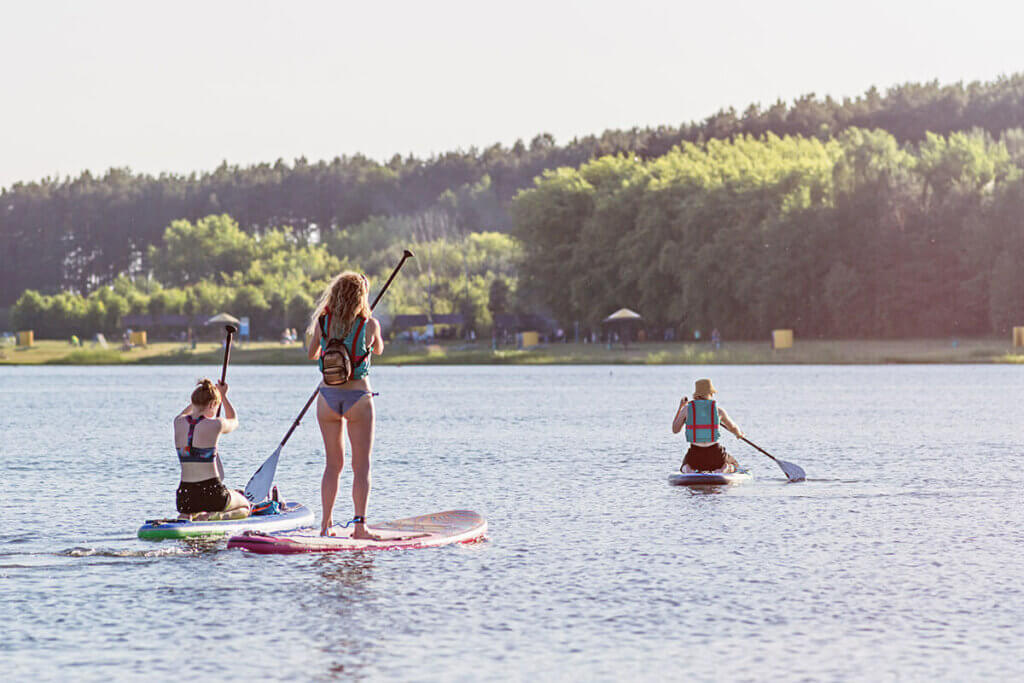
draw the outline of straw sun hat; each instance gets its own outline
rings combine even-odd
[[[710,396],[717,393],[717,389],[713,386],[711,379],[698,379],[695,384],[695,395],[706,396]]]

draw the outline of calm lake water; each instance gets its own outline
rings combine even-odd
[[[218,367],[0,368],[0,625],[0,668],[7,680],[140,678],[379,679],[936,679],[1019,678],[1024,675],[1024,533],[1022,449],[1024,366],[756,367],[387,367],[374,370],[378,420],[371,522],[454,508],[476,509],[490,521],[486,543],[429,550],[300,556],[254,556],[213,543],[139,541],[134,535],[142,519],[172,514],[178,470],[169,420],[186,402],[194,380]],[[807,469],[809,481],[790,485],[774,463],[728,435],[725,444],[757,477],[750,485],[703,492],[667,486],[666,477],[680,462],[684,444],[669,428],[680,395],[708,373],[721,391],[720,400],[758,445]],[[314,367],[232,367],[228,377],[243,426],[221,440],[229,484],[240,486],[275,447],[318,379]],[[284,450],[277,477],[284,497],[318,507],[323,448],[314,419],[308,417]],[[346,467],[336,520],[351,514]]]

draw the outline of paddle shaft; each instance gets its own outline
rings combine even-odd
[[[225,349],[220,382],[222,385],[226,379],[226,373],[230,358],[230,354],[234,332],[238,330],[232,325],[226,325],[225,327],[227,334],[225,344]],[[223,406],[222,403],[218,406],[217,417],[220,417],[221,411]]]
[[[407,259],[415,256],[411,250],[405,249],[400,261],[396,266],[386,282],[374,300],[370,307],[372,312],[383,295],[387,290]]]
[[[414,257],[414,253],[406,248],[400,261],[396,266],[388,279],[376,297],[371,305],[371,311],[374,309],[395,278],[407,259]],[[279,445],[279,449],[284,446],[294,431],[299,425],[302,419],[318,395],[319,391],[319,385],[311,395]]]
[[[738,437],[759,451],[773,460],[778,462],[777,458],[749,440],[745,437]]]
[[[806,478],[806,472],[798,465],[780,460],[744,437],[739,437],[744,441],[766,456],[773,460],[782,470],[789,481],[804,481]]]

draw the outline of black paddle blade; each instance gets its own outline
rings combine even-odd
[[[806,473],[801,467],[795,464],[779,460],[776,461],[787,477],[790,482],[795,482],[804,481],[806,478]]]

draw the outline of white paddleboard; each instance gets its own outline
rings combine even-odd
[[[740,484],[752,480],[754,476],[745,470],[740,470],[730,473],[706,473],[702,472],[688,473],[674,473],[668,476],[668,480],[671,485],[682,486],[707,486]]]

